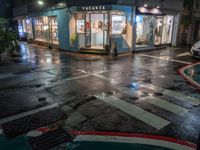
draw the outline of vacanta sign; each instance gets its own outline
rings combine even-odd
[[[78,10],[81,11],[101,11],[110,10],[111,8],[111,6],[101,5],[97,5],[99,6],[82,6],[78,7]]]

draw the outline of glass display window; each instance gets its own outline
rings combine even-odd
[[[162,38],[163,26],[163,17],[157,17],[156,20],[155,35],[154,44],[156,45],[160,45],[161,43]]]
[[[18,29],[19,35],[20,37],[24,37],[28,39],[33,38],[32,26],[31,19],[21,19],[23,20],[18,20]]]
[[[171,43],[172,38],[172,34],[173,22],[174,17],[172,16],[165,16],[163,21],[163,25],[162,38],[162,44],[166,44]]]
[[[114,14],[112,16],[112,24],[111,33],[114,34],[126,34],[126,16],[121,14],[120,15]]]
[[[85,20],[83,19],[77,19],[76,21],[76,25],[77,33],[82,34],[80,33],[85,33]]]
[[[58,28],[57,21],[56,17],[52,16],[48,17],[46,16],[44,17],[38,17],[34,19],[34,23],[35,37],[36,40],[44,41],[48,42],[51,41],[55,42],[56,45],[58,42]]]
[[[154,26],[155,18],[154,16],[142,15],[137,15],[136,18],[136,47],[142,47],[146,46],[153,45],[154,37]]]

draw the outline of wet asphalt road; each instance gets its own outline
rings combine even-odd
[[[32,110],[62,102],[59,106],[65,113],[67,117],[63,126],[68,129],[88,131],[94,130],[99,131],[125,132],[144,133],[156,134],[184,139],[192,142],[196,142],[200,128],[200,117],[199,113],[200,109],[199,105],[194,105],[180,99],[186,99],[182,94],[179,99],[156,90],[157,89],[140,88],[140,84],[149,85],[155,85],[165,89],[193,97],[200,101],[200,94],[198,90],[187,83],[176,71],[184,66],[199,61],[192,58],[188,49],[178,48],[168,48],[161,50],[126,55],[115,59],[104,56],[98,56],[71,54],[63,51],[49,50],[47,48],[34,45],[28,45],[21,42],[21,57],[12,60],[12,62],[0,66],[0,122],[4,119],[11,116]],[[123,102],[128,102],[128,104],[136,106],[147,112],[164,119],[168,123],[161,127],[160,124],[153,126],[151,125],[155,120],[148,119],[141,115],[142,120],[139,113],[139,119],[133,115],[128,114],[123,108],[119,108],[100,100],[101,95],[109,97],[111,96],[119,99]],[[161,107],[160,103],[156,105],[149,102],[149,96],[151,94],[158,98],[174,104],[180,108],[187,111],[182,114],[176,114]],[[123,87],[142,93],[140,96],[136,95],[131,96],[121,91]],[[144,122],[145,118],[148,122]]]

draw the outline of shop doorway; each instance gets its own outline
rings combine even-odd
[[[108,35],[108,15],[104,13],[89,13],[87,14],[86,15],[86,24],[85,43],[86,47],[89,47],[95,49],[104,49],[105,46],[107,41]]]

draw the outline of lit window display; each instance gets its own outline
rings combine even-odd
[[[155,37],[155,40],[154,41],[155,45],[160,45],[161,43],[162,38],[163,26],[163,17],[157,17],[156,20]]]
[[[146,46],[153,45],[154,41],[153,43],[154,37],[153,38],[154,34],[154,24],[155,18],[154,16],[138,15],[136,17],[137,28],[136,26],[136,47],[141,47]]]
[[[85,23],[84,19],[77,19],[76,21],[77,29],[77,33],[85,33],[85,30],[84,32],[85,28]]]
[[[112,15],[112,34],[126,34],[126,17],[123,15]]]
[[[32,26],[31,19],[25,19],[21,20],[18,20],[18,28],[19,36],[22,37],[27,38],[28,39],[33,38]]]
[[[172,33],[173,21],[174,17],[172,16],[165,16],[163,21],[163,25],[162,40],[162,44],[171,43],[172,37]]]
[[[37,17],[39,18],[35,18],[35,22],[34,26],[35,32],[35,39],[41,41],[49,42],[51,39],[56,45],[58,42],[58,35],[57,22],[56,17]]]

